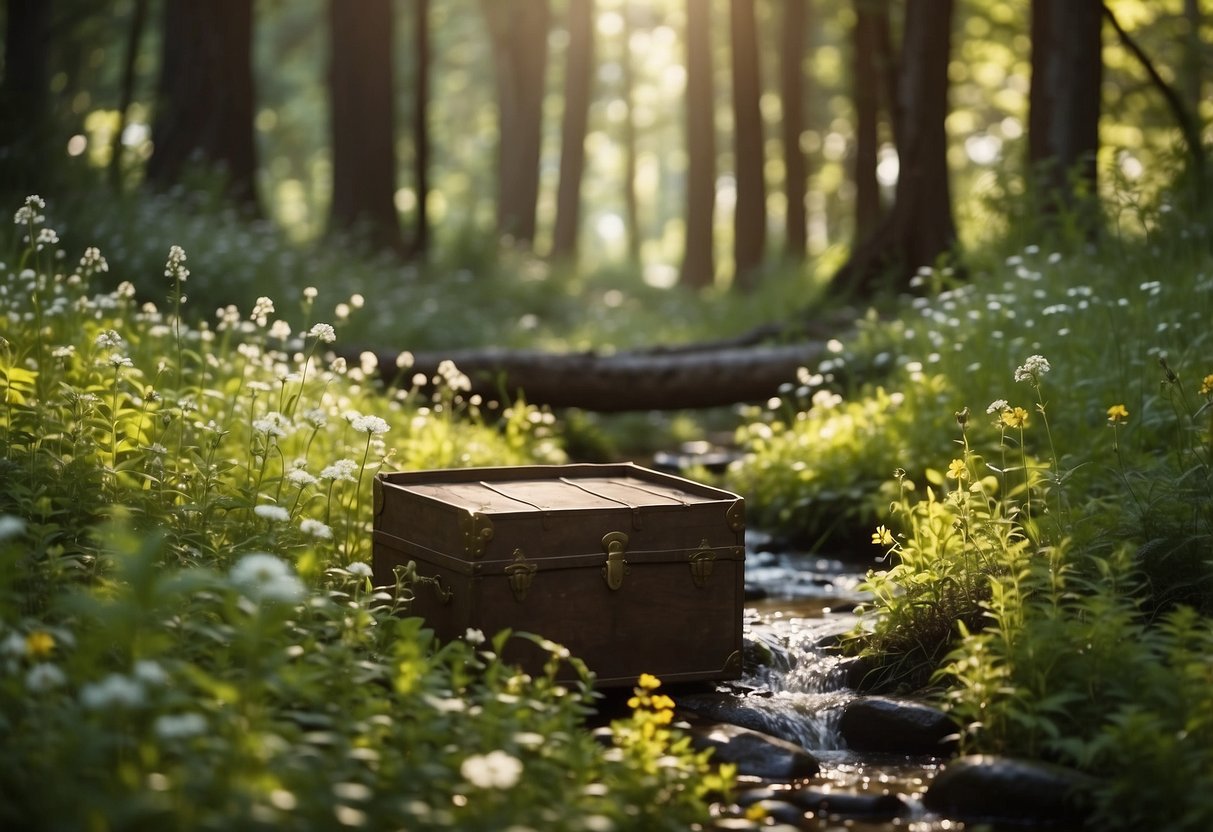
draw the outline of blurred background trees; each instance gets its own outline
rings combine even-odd
[[[211,188],[273,221],[293,240],[316,240],[329,230],[361,229],[370,245],[409,257],[435,257],[481,239],[586,268],[622,267],[651,286],[756,288],[763,280],[818,280],[837,273],[855,295],[906,286],[917,269],[1039,213],[1098,226],[1097,200],[1146,199],[1185,175],[1197,194],[1213,110],[1207,82],[1212,26],[1196,0],[1006,0],[368,0],[354,4],[330,0],[4,0],[4,67],[0,85],[0,189],[11,193],[69,187],[108,175],[121,191]],[[1027,193],[1036,210],[1013,207]]]

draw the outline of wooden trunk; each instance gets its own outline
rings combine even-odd
[[[475,628],[490,637],[504,628],[533,633],[564,645],[595,673],[598,686],[630,685],[644,672],[670,682],[735,678],[740,673],[744,558],[744,503],[738,495],[630,464],[460,469],[380,474],[375,481],[374,574],[376,585],[395,586],[398,567],[414,573],[410,613],[422,616],[442,640],[458,638]],[[517,638],[506,657],[534,674],[544,656]]]

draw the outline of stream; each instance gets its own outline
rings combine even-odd
[[[848,750],[838,728],[843,707],[857,695],[843,686],[839,657],[823,650],[821,644],[853,629],[859,620],[851,610],[866,597],[858,590],[866,568],[856,563],[791,552],[771,552],[767,536],[750,532],[747,542],[745,636],[763,655],[762,664],[747,663],[745,674],[733,687],[752,727],[797,743],[820,762],[820,774],[796,785],[820,791],[872,796],[897,794],[907,807],[895,820],[803,816],[792,828],[864,832],[964,830],[964,824],[933,817],[922,807],[921,794],[942,766],[943,759],[864,754]],[[775,800],[792,785],[741,778],[740,789],[762,789]]]

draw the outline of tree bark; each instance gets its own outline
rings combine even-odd
[[[481,5],[488,23],[494,58],[499,117],[497,221],[499,235],[528,248],[535,237],[542,130],[542,108],[544,96],[550,11],[547,0],[482,0]]]
[[[395,201],[396,171],[392,49],[393,13],[391,0],[360,0],[356,9],[342,0],[330,0],[328,9],[331,40],[329,87],[333,177],[330,231],[362,233],[373,247],[403,253],[404,248]]]
[[[1095,194],[1097,183],[1096,155],[1099,147],[1098,129],[1102,78],[1101,33],[1103,3],[1098,0],[1071,0],[1061,3],[1048,0],[1033,0],[1031,7],[1032,72],[1030,81],[1029,122],[1029,162],[1038,209],[1044,217],[1076,209],[1081,201]]]
[[[111,187],[116,191],[120,191],[122,187],[123,135],[125,131],[127,115],[134,97],[135,77],[135,65],[143,35],[148,9],[148,0],[135,0],[123,61],[118,110],[118,124],[111,141],[111,156],[108,170]]]
[[[734,163],[736,183],[736,203],[734,215],[734,284],[745,292],[756,288],[765,252],[766,234],[766,201],[763,124],[760,106],[761,88],[754,0],[730,0],[731,22],[732,93],[734,120]]]
[[[854,236],[856,240],[866,239],[877,227],[882,212],[879,183],[877,177],[880,75],[878,70],[880,10],[873,8],[876,4],[883,5],[883,0],[855,0],[856,21],[853,31],[853,94],[856,117],[856,137],[854,163],[854,179],[856,191]]]
[[[947,113],[948,74],[953,0],[908,0],[898,93],[900,110],[898,144],[900,171],[892,207],[872,236],[860,243],[845,266],[834,276],[835,285],[855,296],[868,297],[881,288],[899,291],[908,289],[910,279],[919,267],[932,265],[955,245],[956,236],[950,197],[945,121]]]
[[[805,50],[805,32],[808,0],[785,0],[783,5],[782,34],[780,54],[780,90],[782,115],[781,130],[784,159],[786,208],[785,219],[785,258],[792,261],[803,261],[807,254],[807,222],[805,201],[807,192],[807,167],[805,155],[800,146],[801,135],[804,130],[804,72],[802,64]]]
[[[634,69],[630,46],[632,30],[629,4],[625,2],[621,11],[623,18],[623,47],[621,56],[623,95],[625,104],[624,129],[624,214],[628,262],[637,266],[640,262],[641,237],[639,213],[639,203],[636,190],[637,162],[637,152],[634,98]]]
[[[576,257],[581,211],[581,185],[585,164],[585,143],[587,134],[592,75],[594,63],[594,0],[570,0],[567,23],[569,38],[565,63],[566,68],[559,181],[552,251],[553,258],[573,261]]]
[[[413,258],[424,261],[429,251],[430,235],[428,212],[429,174],[429,140],[430,62],[431,58],[429,20],[430,0],[415,0],[414,43],[415,76],[414,87],[413,139],[414,151],[413,163],[415,192],[417,201],[415,227],[410,253]]]
[[[253,128],[254,84],[252,70],[252,0],[166,0],[163,20],[162,61],[153,131],[154,147],[146,169],[147,182],[164,189],[178,183],[192,164],[221,169],[226,176],[227,193],[235,200],[256,209],[256,157]]]
[[[707,288],[715,283],[714,223],[716,165],[715,104],[710,19],[710,0],[686,0],[687,79],[686,102],[688,165],[686,176],[686,193],[687,203],[685,249],[680,275],[680,284],[692,288]]]
[[[795,381],[798,367],[815,366],[827,353],[823,342],[812,341],[774,346],[710,345],[694,349],[637,351],[606,354],[595,353],[553,354],[530,350],[485,349],[414,355],[414,365],[403,373],[406,384],[417,372],[433,378],[441,361],[450,360],[471,380],[471,393],[493,400],[523,396],[529,403],[609,412],[710,407],[767,400],[778,393],[780,385]],[[396,364],[396,353],[378,353],[381,376],[391,383],[403,375]],[[349,360],[357,360],[357,353],[350,353]]]
[[[3,79],[0,83],[0,188],[32,192],[45,184],[50,128],[49,75],[51,0],[7,0]]]

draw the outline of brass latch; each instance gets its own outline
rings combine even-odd
[[[624,555],[625,550],[628,540],[628,536],[622,532],[608,532],[602,539],[602,544],[607,554],[606,564],[603,568],[602,572],[610,591],[618,590],[622,585],[623,579],[629,570]]]
[[[443,587],[441,575],[429,576],[423,576],[417,573],[416,561],[409,561],[402,574],[403,579],[415,586],[429,585],[439,603],[445,605],[451,602],[454,592],[452,588]]]
[[[514,553],[514,562],[504,568],[510,587],[517,602],[523,602],[530,588],[538,566],[527,559],[521,548],[515,548]]]
[[[715,555],[706,538],[701,541],[698,550],[689,555],[688,559],[693,581],[696,587],[701,588],[705,587],[707,580],[713,572]]]

